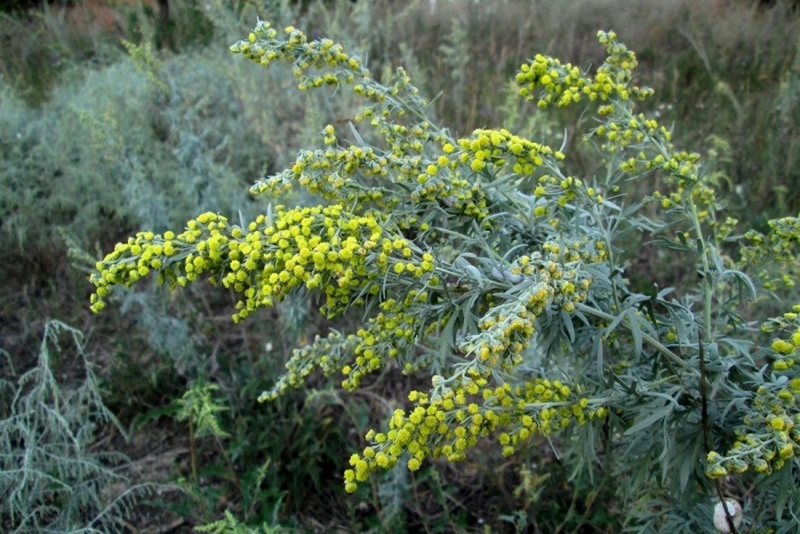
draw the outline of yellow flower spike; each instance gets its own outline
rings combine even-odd
[[[786,426],[785,423],[782,418],[776,417],[770,421],[770,426],[775,430],[780,431],[784,430],[785,426]]]
[[[781,339],[776,339],[772,344],[772,349],[779,354],[786,355],[790,353],[795,349],[793,344]]]

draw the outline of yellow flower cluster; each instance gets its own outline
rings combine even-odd
[[[700,221],[715,225],[714,211],[718,209],[716,191],[715,175],[703,171],[700,167],[701,156],[695,152],[677,151],[671,142],[671,133],[655,120],[642,114],[634,114],[629,107],[609,104],[600,107],[599,114],[606,117],[605,121],[590,131],[589,137],[600,138],[602,151],[620,159],[619,169],[628,174],[637,176],[656,171],[663,173],[660,181],[672,190],[667,192],[655,191],[652,198],[664,208],[681,207],[692,201],[697,207]]]
[[[672,186],[673,190],[665,194],[659,191],[654,192],[653,197],[664,208],[687,206],[687,202],[692,202],[697,208],[700,221],[715,224],[713,217],[718,208],[717,203],[716,184],[712,182],[714,176],[704,172],[700,169],[699,162],[701,157],[698,153],[678,152],[671,152],[672,148],[671,144],[667,143],[665,148],[669,151],[666,158],[660,154],[644,163],[645,171],[656,170],[664,172],[662,181],[667,186]],[[632,165],[638,165],[642,160],[644,154],[640,153],[640,158]],[[631,172],[637,172],[637,167]]]
[[[507,129],[495,129],[491,130],[479,129],[474,131],[470,138],[460,139],[458,143],[462,150],[458,157],[461,163],[467,165],[475,172],[480,172],[489,167],[501,168],[507,165],[517,174],[524,175],[531,175],[536,168],[540,167],[545,163],[545,159],[551,160],[551,165],[555,166],[554,160],[563,160],[565,155],[547,146],[536,143],[512,134]]]
[[[752,409],[744,419],[744,426],[736,430],[737,440],[724,457],[713,450],[708,455],[706,473],[711,479],[725,476],[730,472],[742,473],[751,468],[758,473],[769,474],[782,468],[787,461],[797,456],[800,445],[800,377],[796,377],[783,384],[770,384],[759,387],[753,400]]]
[[[398,68],[389,86],[384,87],[371,80],[367,80],[355,85],[353,89],[355,94],[375,102],[360,111],[355,115],[356,122],[369,121],[372,126],[379,130],[386,142],[390,153],[398,155],[406,153],[405,144],[410,143],[413,152],[421,152],[423,145],[430,140],[442,139],[445,137],[424,118],[416,124],[401,122],[405,118],[418,119],[425,116],[424,111],[427,103],[418,95],[418,91],[403,68]]]
[[[301,31],[291,26],[284,29],[286,40],[277,39],[278,33],[267,21],[259,21],[253,32],[249,34],[248,39],[240,41],[231,46],[231,52],[242,54],[249,59],[265,67],[274,61],[283,60],[294,64],[293,72],[299,81],[299,88],[303,90],[324,85],[337,85],[341,83],[351,83],[356,79],[370,79],[370,72],[363,67],[359,59],[345,53],[342,46],[329,39],[316,40],[309,42],[307,36]],[[323,74],[308,75],[311,68],[319,70],[324,68],[333,69]]]
[[[255,194],[267,193],[274,196],[282,194],[291,189],[293,183],[298,183],[311,193],[332,201],[346,200],[362,208],[372,203],[381,208],[391,208],[391,206],[380,202],[386,191],[380,187],[365,187],[363,179],[386,177],[390,169],[388,160],[373,149],[356,146],[345,148],[330,147],[326,149],[301,151],[291,169],[257,182],[250,190]],[[361,176],[362,180],[355,181],[353,177],[358,172]]]
[[[651,143],[654,141],[669,149],[671,136],[671,132],[654,120],[648,118],[642,114],[634,115],[627,110],[616,106],[603,106],[600,110],[601,115],[607,115],[606,110],[613,110],[612,114],[607,116],[607,121],[590,131],[590,137],[601,137],[605,143],[602,148],[607,152],[614,153],[630,146],[637,147],[647,141]],[[642,151],[619,164],[622,170],[631,174],[653,169],[677,170],[683,168],[682,158],[673,161],[667,159],[659,150],[655,155]],[[690,170],[687,166],[686,171]]]
[[[109,296],[114,286],[121,285],[129,287],[155,270],[158,274],[159,283],[167,282],[171,287],[184,286],[200,274],[213,268],[216,262],[220,261],[227,246],[227,219],[212,213],[205,213],[188,223],[186,231],[178,235],[171,231],[158,235],[148,231],[140,232],[123,243],[118,243],[112,252],[96,265],[96,272],[91,275],[90,280],[97,288],[91,297],[92,310],[97,313],[105,307],[105,297]],[[197,256],[192,252],[203,251],[203,256]]]
[[[288,192],[295,183],[328,200],[339,202],[345,200],[356,212],[368,209],[404,212],[397,207],[410,201],[416,206],[427,201],[446,208],[449,215],[459,215],[483,221],[488,215],[491,202],[487,188],[475,174],[471,161],[477,161],[493,152],[497,165],[501,150],[524,151],[514,168],[533,170],[527,159],[533,159],[541,165],[543,155],[553,154],[559,160],[564,156],[548,148],[511,135],[507,131],[483,132],[476,138],[479,143],[502,136],[507,146],[497,146],[491,151],[481,151],[470,156],[468,142],[466,150],[457,150],[444,134],[436,129],[426,120],[413,124],[403,124],[400,120],[406,111],[388,102],[366,106],[355,119],[372,118],[371,123],[384,138],[387,149],[356,145],[341,147],[333,126],[329,125],[322,131],[326,148],[301,151],[291,168],[257,182],[251,189],[251,193],[279,195]],[[356,93],[363,89],[361,85],[356,85]]]
[[[209,274],[211,283],[221,283],[242,295],[233,320],[245,319],[254,309],[271,305],[297,287],[321,291],[326,299],[321,310],[328,315],[334,315],[367,295],[380,292],[379,280],[391,266],[394,274],[405,272],[418,277],[433,270],[433,257],[428,253],[421,253],[407,238],[386,236],[385,228],[392,228],[381,214],[373,212],[355,216],[338,205],[287,209],[279,205],[272,217],[260,216],[245,229],[229,225],[226,218],[207,212],[187,224],[187,230],[178,236],[170,231],[161,236],[145,231],[119,245],[96,266],[98,271],[90,277],[97,289],[92,298],[93,311],[99,311],[104,306],[103,299],[114,285],[130,285],[153,271],[158,273],[160,282],[167,282],[170,286],[183,285],[203,274]]]
[[[300,387],[311,373],[319,367],[327,377],[339,371],[346,377],[341,386],[352,392],[359,386],[364,376],[379,369],[383,364],[386,357],[394,359],[405,354],[418,340],[418,331],[422,325],[420,319],[408,312],[414,305],[425,303],[429,297],[428,293],[412,290],[401,300],[390,298],[379,304],[380,312],[367,320],[366,326],[353,334],[344,335],[338,332],[333,332],[325,338],[318,337],[309,345],[294,350],[292,356],[285,365],[286,371],[271,390],[260,395],[260,401],[273,400],[281,395],[286,389]],[[419,273],[427,273],[433,269],[432,256],[424,253]],[[432,321],[424,326],[429,331],[438,327],[441,322]]]
[[[386,138],[392,150],[378,151],[373,148],[354,145],[342,148],[330,146],[324,149],[301,151],[292,168],[258,182],[250,190],[256,194],[266,193],[277,195],[284,193],[296,182],[312,193],[332,201],[346,200],[357,211],[375,209],[388,212],[409,199],[415,203],[432,202],[447,208],[449,213],[482,220],[488,215],[489,200],[486,189],[479,179],[471,178],[458,167],[459,162],[469,158],[466,153],[454,152],[453,144],[445,143],[442,154],[433,159],[426,155],[423,143],[440,141],[439,136],[430,132],[430,123],[425,121],[411,127],[396,124],[384,127],[391,132]],[[328,125],[323,132],[326,144],[331,145],[337,143],[333,127]],[[530,142],[529,153],[537,149]],[[540,147],[543,153],[550,149]],[[409,194],[408,185],[413,188]]]
[[[768,474],[783,467],[785,462],[798,455],[800,444],[800,377],[795,366],[800,360],[800,304],[793,306],[791,311],[765,322],[761,327],[764,332],[772,333],[779,329],[787,332],[786,336],[775,338],[770,347],[775,356],[772,366],[772,370],[780,374],[777,378],[759,387],[741,428],[736,429],[737,440],[725,456],[713,451],[708,456],[706,473],[713,478],[727,475],[731,471],[741,473],[752,467],[756,472]]]
[[[459,350],[467,356],[473,356],[477,367],[483,369],[498,366],[508,370],[522,362],[522,353],[530,342],[534,331],[535,319],[552,300],[554,292],[552,286],[545,281],[533,283],[514,300],[491,307],[479,322],[479,332],[466,337],[459,345]]]
[[[278,38],[278,33],[268,22],[260,21],[248,38],[233,45],[231,50],[265,66],[279,59],[291,63],[301,90],[328,85],[353,84],[353,93],[372,102],[357,113],[356,122],[368,120],[383,136],[389,150],[378,151],[360,146],[338,148],[333,126],[328,125],[323,133],[326,150],[302,151],[292,168],[256,183],[250,190],[256,194],[268,192],[274,195],[285,193],[296,182],[327,199],[339,202],[346,200],[356,213],[368,203],[381,210],[394,209],[398,198],[390,194],[394,182],[403,182],[405,177],[417,178],[431,162],[422,156],[428,141],[443,142],[444,136],[431,128],[431,124],[424,120],[416,124],[403,124],[403,117],[417,118],[424,114],[426,103],[417,95],[418,91],[401,67],[389,87],[376,83],[358,58],[346,54],[341,46],[328,39],[309,41],[304,33],[293,27],[285,28],[283,38]],[[370,178],[383,178],[374,186],[367,185]],[[385,179],[390,173],[392,180]]]
[[[637,175],[660,170],[665,176],[662,182],[672,190],[666,193],[656,192],[652,197],[665,208],[684,206],[690,203],[696,204],[699,220],[715,226],[714,212],[717,208],[713,175],[700,171],[698,154],[676,151],[670,142],[671,133],[656,121],[643,115],[633,113],[633,101],[643,99],[652,94],[652,89],[633,86],[633,71],[637,63],[635,55],[616,39],[616,34],[600,32],[597,37],[605,46],[609,56],[592,77],[570,64],[563,65],[558,60],[538,54],[529,64],[523,65],[517,77],[521,95],[529,99],[538,98],[538,106],[545,107],[554,103],[562,107],[579,102],[585,97],[592,101],[606,102],[598,107],[598,115],[606,120],[589,132],[588,136],[600,138],[602,150],[618,159],[618,168],[624,172]],[[560,200],[562,205],[569,201],[567,197]],[[544,177],[560,181],[562,178]]]
[[[517,83],[520,87],[520,95],[530,100],[535,99],[534,94],[538,89],[543,89],[543,94],[539,96],[538,107],[543,108],[556,101],[561,108],[581,100],[583,94],[591,100],[602,98],[603,93],[599,94],[590,88],[588,78],[584,76],[580,69],[568,63],[564,65],[557,59],[537,54],[529,64],[523,64],[516,76]],[[609,84],[609,92],[614,88]]]
[[[476,358],[479,368],[493,368],[498,365],[505,370],[510,370],[522,362],[522,355],[532,338],[536,318],[550,305],[554,305],[567,312],[573,311],[576,303],[585,301],[592,280],[576,268],[577,263],[582,255],[589,255],[576,247],[566,247],[566,251],[553,241],[543,244],[544,256],[538,251],[519,257],[511,267],[503,272],[497,271],[498,277],[521,287],[512,300],[492,306],[479,321],[479,332],[465,338],[458,347],[462,353]]]
[[[504,168],[522,176],[531,176],[541,165],[557,170],[559,161],[564,159],[564,154],[551,148],[517,136],[504,129],[478,129],[468,138],[459,139],[456,143],[444,142],[441,153],[435,160],[422,157],[401,160],[400,172],[394,175],[404,182],[409,178],[414,179],[418,185],[409,198],[416,203],[427,201],[437,203],[447,209],[449,214],[459,214],[482,221],[489,215],[491,203],[490,187],[481,181],[481,175],[491,179]]]
[[[768,224],[770,229],[766,235],[754,230],[747,232],[745,236],[750,244],[741,248],[741,263],[745,266],[756,270],[758,276],[767,290],[776,290],[779,286],[788,287],[793,287],[800,270],[800,262],[797,257],[800,252],[800,216],[769,220]]]
[[[700,222],[705,223],[716,229],[715,214],[718,208],[716,174],[705,172],[700,165],[701,156],[695,152],[677,151],[671,142],[671,133],[656,121],[642,114],[634,115],[629,107],[608,105],[600,108],[600,115],[607,115],[606,120],[589,133],[589,137],[601,138],[601,149],[613,157],[620,158],[619,169],[629,175],[638,176],[653,172],[660,172],[660,181],[666,191],[655,191],[651,197],[663,208],[685,208],[690,204],[694,204]]]
[[[387,211],[396,207],[399,194],[391,195],[393,183],[403,181],[404,176],[417,177],[427,163],[422,156],[425,144],[430,140],[439,141],[445,137],[431,130],[431,125],[427,120],[410,126],[400,122],[407,114],[417,118],[427,104],[417,96],[418,91],[402,68],[398,69],[391,85],[386,87],[374,81],[359,59],[346,54],[341,46],[328,39],[309,41],[305,34],[292,26],[285,29],[286,39],[277,39],[279,33],[262,20],[247,40],[235,44],[232,49],[265,66],[276,60],[291,62],[301,90],[327,85],[354,84],[353,93],[373,102],[357,113],[356,122],[367,120],[383,135],[389,149],[385,151],[359,146],[339,148],[333,125],[328,125],[323,132],[326,149],[301,152],[292,168],[258,182],[250,189],[254,194],[267,193],[278,196],[291,189],[293,183],[298,183],[313,193],[336,202],[346,201],[356,213],[370,205],[376,209]],[[383,179],[373,186],[368,185],[371,178]],[[309,75],[310,69],[317,69],[320,73]],[[386,179],[391,172],[392,180]]]
[[[464,460],[468,449],[475,446],[479,438],[504,430],[497,436],[504,455],[513,454],[515,449],[537,434],[546,436],[559,431],[574,423],[581,425],[593,418],[605,416],[605,408],[592,408],[588,399],[576,396],[572,388],[557,380],[538,378],[513,386],[506,382],[493,388],[485,377],[473,372],[470,377],[462,377],[450,385],[440,375],[433,378],[433,395],[412,391],[408,399],[416,405],[410,412],[399,408],[392,414],[387,432],[368,431],[366,438],[370,445],[360,454],[351,455],[350,462],[351,468],[344,472],[345,490],[354,493],[359,483],[367,480],[371,472],[381,469],[389,469],[405,458],[406,466],[412,471],[418,470],[426,458],[446,457],[450,461]]]
[[[635,54],[624,45],[617,42],[615,32],[598,32],[598,41],[605,46],[609,55],[603,64],[598,68],[594,78],[587,76],[578,68],[568,63],[564,65],[558,60],[538,53],[529,64],[523,64],[515,79],[520,87],[520,95],[529,100],[538,99],[537,105],[542,109],[555,102],[561,108],[581,101],[584,97],[592,101],[605,101],[615,97],[625,102],[632,98],[642,100],[651,94],[653,90],[630,85],[633,78],[632,72],[637,64]]]
[[[324,337],[317,336],[313,342],[305,346],[294,349],[291,357],[285,365],[285,371],[273,387],[259,396],[259,402],[274,400],[283,394],[287,389],[301,387],[308,376],[318,368],[327,376],[339,371],[352,359],[352,351],[359,340],[354,336],[345,336],[338,332],[334,331]]]
[[[546,174],[539,177],[536,187],[533,192],[536,199],[544,199],[544,202],[539,202],[534,209],[534,216],[543,217],[552,215],[553,199],[558,207],[565,207],[572,201],[578,199],[583,202],[596,203],[601,203],[604,199],[603,195],[580,179],[570,176],[565,177]]]
[[[775,338],[771,344],[771,348],[774,354],[774,360],[772,366],[774,371],[786,371],[793,368],[795,364],[800,363],[800,303],[793,306],[791,311],[784,313],[783,316],[771,318],[764,322],[761,327],[762,332],[771,334],[779,330],[787,332],[783,338],[779,337]]]
[[[412,290],[404,299],[399,300],[390,298],[380,303],[381,312],[368,320],[366,328],[359,329],[354,337],[358,340],[352,351],[353,357],[352,365],[344,366],[341,371],[346,377],[341,386],[349,391],[356,390],[364,376],[379,369],[383,362],[383,357],[395,358],[399,355],[405,355],[420,337],[421,320],[408,312],[416,305],[426,303],[429,297],[428,292]],[[427,326],[435,328],[435,321]],[[424,272],[430,271],[423,267]]]

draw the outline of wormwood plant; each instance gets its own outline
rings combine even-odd
[[[12,388],[10,402],[2,405],[2,420],[0,424],[0,525],[4,532],[114,532],[123,530],[120,518],[128,517],[137,501],[158,489],[155,485],[129,485],[128,479],[116,468],[127,460],[120,454],[93,451],[98,425],[119,425],[103,403],[97,381],[85,356],[80,332],[58,321],[47,323],[39,352],[37,365],[20,377]],[[65,336],[74,347],[78,364],[70,372],[84,375],[75,388],[60,384],[59,359],[66,359],[73,351],[61,349],[59,343]],[[128,489],[118,491],[119,484]]]
[[[253,32],[230,49],[259,64],[290,62],[302,92],[326,86],[359,95],[364,101],[351,126],[324,127],[321,147],[300,151],[292,167],[257,182],[251,191],[275,198],[297,186],[319,197],[319,205],[296,207],[271,204],[255,220],[233,222],[219,213],[202,213],[179,232],[141,232],[120,244],[95,266],[92,310],[101,311],[114,286],[130,286],[151,275],[174,290],[202,278],[232,290],[239,296],[234,322],[297,293],[315,301],[326,317],[361,312],[364,326],[351,333],[334,332],[294,351],[279,382],[260,397],[265,402],[302,383],[315,369],[343,377],[342,387],[355,391],[371,373],[388,366],[431,378],[428,390],[408,392],[408,407],[395,410],[384,427],[367,433],[364,451],[353,455],[343,477],[346,491],[354,492],[378,470],[401,468],[417,471],[429,459],[463,460],[486,438],[510,456],[540,436],[552,442],[577,482],[611,486],[622,523],[631,531],[713,531],[712,511],[717,500],[740,499],[745,522],[729,514],[721,519],[728,531],[797,528],[798,430],[800,304],[765,322],[748,320],[752,302],[776,296],[795,282],[800,219],[792,216],[770,222],[770,232],[735,235],[736,221],[725,217],[715,194],[717,176],[699,154],[674,148],[669,130],[635,109],[652,91],[635,83],[636,57],[610,32],[597,35],[608,56],[593,72],[539,54],[521,67],[516,77],[520,96],[535,101],[539,108],[578,106],[586,110],[575,126],[581,141],[596,149],[592,175],[571,176],[563,151],[501,129],[479,129],[459,140],[429,118],[429,106],[401,68],[386,84],[375,81],[360,59],[328,39],[311,40],[292,26],[280,32],[261,20]],[[681,262],[697,272],[678,292],[653,280],[640,291],[629,282],[628,262],[644,246],[651,261]],[[637,181],[653,192],[640,200],[625,195]]]

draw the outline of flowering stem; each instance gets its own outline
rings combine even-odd
[[[687,205],[693,226],[697,241],[698,252],[701,258],[703,269],[703,281],[702,279],[704,304],[703,315],[703,329],[709,339],[711,339],[711,314],[713,290],[713,285],[710,279],[711,271],[708,259],[708,255],[705,244],[705,241],[696,206],[690,189],[687,193]]]

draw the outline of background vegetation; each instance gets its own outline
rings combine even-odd
[[[92,402],[60,403],[66,421],[92,421],[92,431],[76,436],[68,424],[35,447],[5,426],[9,453],[0,468],[0,526],[4,531],[27,524],[126,530],[173,527],[176,531],[211,523],[211,529],[233,528],[233,516],[248,526],[305,530],[516,531],[614,532],[624,517],[612,495],[594,493],[585,482],[571,480],[547,443],[506,459],[489,451],[458,465],[435,464],[415,473],[393,471],[357,498],[344,496],[340,477],[350,451],[359,449],[364,431],[398,404],[412,379],[390,373],[356,395],[344,398],[337,383],[315,378],[311,391],[293,393],[270,405],[256,404],[259,393],[273,385],[291,346],[331,327],[308,303],[290,301],[246,324],[232,325],[233,297],[200,287],[176,296],[158,288],[130,291],[102,317],[89,314],[86,270],[100,253],[140,228],[161,232],[207,210],[247,219],[264,206],[246,195],[248,186],[266,173],[283,167],[329,122],[347,122],[353,109],[347,100],[297,95],[290,71],[256,69],[228,52],[229,44],[248,33],[257,16],[330,37],[368,55],[368,67],[379,76],[402,64],[434,105],[436,115],[459,135],[480,127],[501,127],[560,146],[564,115],[539,113],[518,98],[508,81],[521,63],[539,51],[578,65],[589,66],[603,59],[595,37],[597,29],[614,29],[639,58],[641,82],[657,91],[648,104],[664,124],[675,124],[675,145],[716,151],[724,197],[744,228],[762,229],[768,219],[800,211],[800,19],[790,3],[761,4],[743,0],[665,1],[500,1],[324,2],[173,0],[167,40],[155,6],[128,2],[116,6],[110,27],[78,2],[0,13],[0,278],[0,410],[7,425],[31,425],[17,415],[44,410],[56,392]],[[63,484],[75,486],[90,476],[96,500],[84,504],[40,481],[21,490],[9,474],[16,459],[47,449],[53,442],[62,456],[85,454],[81,470],[42,468]],[[675,285],[694,273],[641,256],[629,271]],[[64,343],[76,333],[58,320],[84,333],[83,341]],[[30,524],[20,521],[20,509],[34,515]],[[68,356],[53,357],[59,339]]]

